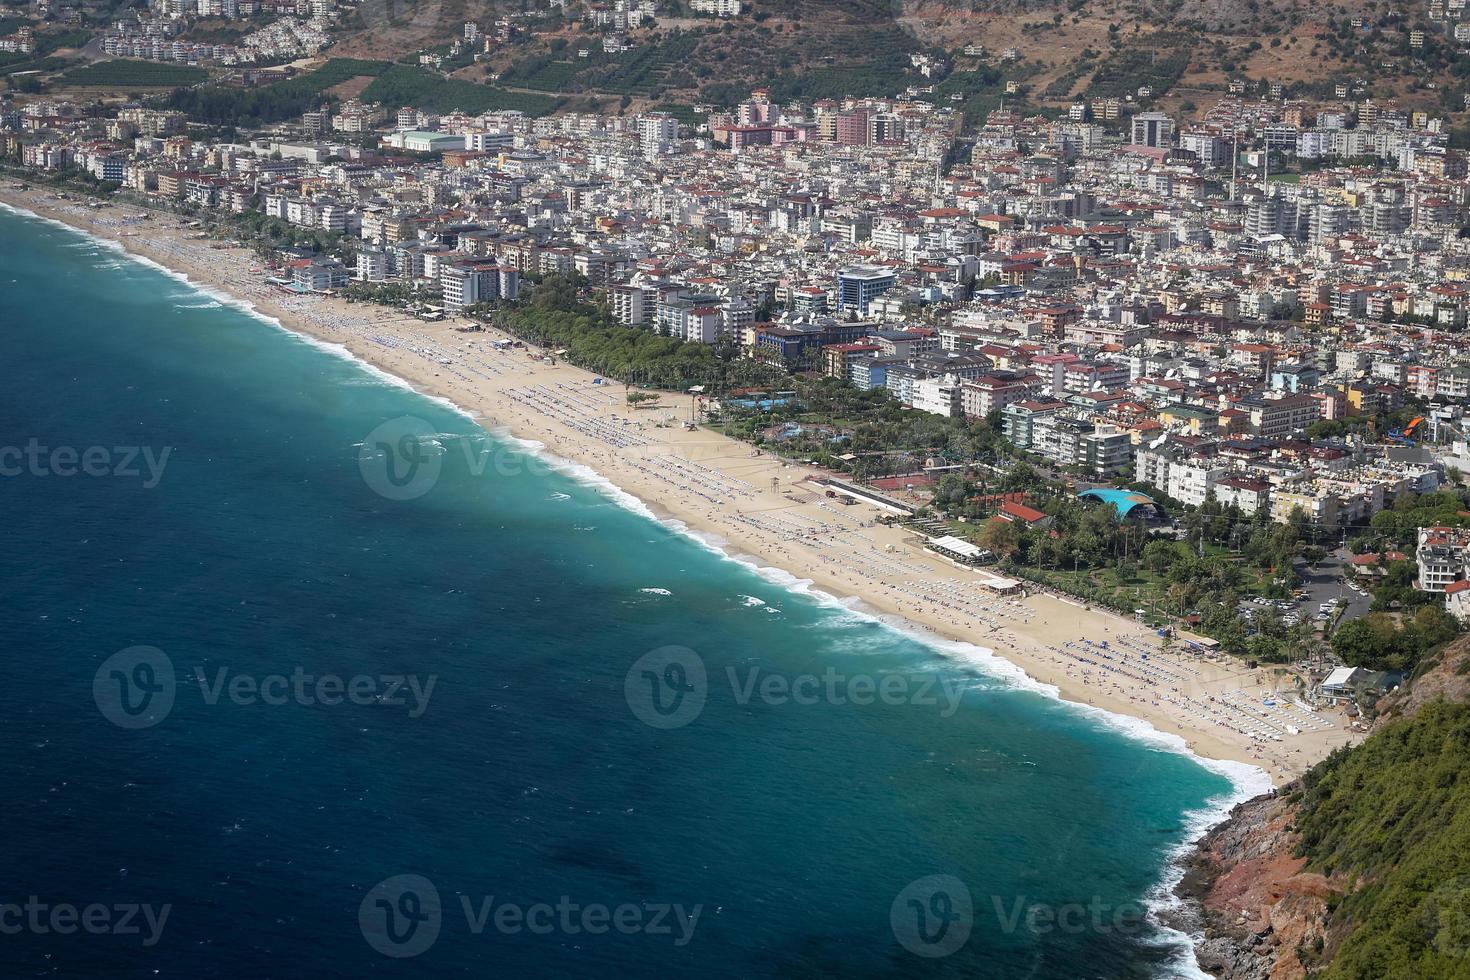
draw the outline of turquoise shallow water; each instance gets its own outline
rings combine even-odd
[[[427,975],[760,977],[764,976],[1149,977],[1189,972],[1181,940],[1140,917],[1176,849],[1234,789],[1224,776],[1102,718],[1029,689],[978,651],[941,650],[841,608],[792,591],[636,512],[576,473],[547,471],[455,411],[63,228],[0,211],[0,445],[8,546],[0,555],[7,632],[0,790],[10,838],[1,903],[45,905],[40,918],[0,915],[8,974],[68,976]],[[53,910],[169,906],[157,937],[105,928],[61,934]],[[333,687],[293,689],[295,675],[363,683],[358,700],[329,705]],[[409,467],[412,454],[437,476],[421,496]],[[401,442],[403,417],[421,419],[432,438]],[[865,699],[868,681],[897,694]]]

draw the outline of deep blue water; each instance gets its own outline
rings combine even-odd
[[[1225,777],[955,655],[782,587],[621,505],[597,486],[536,467],[457,413],[67,230],[0,210],[0,452],[6,535],[0,561],[8,669],[0,693],[0,799],[7,839],[0,882],[0,950],[6,975],[150,977],[425,975],[584,977],[1139,977],[1177,974],[1181,947],[1136,914],[1201,811],[1233,791]],[[742,696],[736,679],[835,674],[960,685],[957,711],[915,697],[868,705]],[[425,494],[399,501],[374,492],[389,461],[360,449],[378,425],[422,418],[435,439],[389,447],[443,449],[419,461],[439,474]],[[261,703],[244,693],[205,696],[221,672],[257,684],[275,675],[361,679],[383,703]],[[113,929],[130,905],[170,908],[155,938]],[[699,691],[703,709],[682,727],[649,726],[645,683],[684,721]],[[1010,919],[1031,906],[1073,907],[1068,929]],[[395,676],[435,682],[425,701],[386,696]],[[70,908],[94,907],[93,931],[59,934]],[[67,474],[70,448],[98,475]],[[482,929],[465,916],[494,897]],[[483,469],[463,449],[496,453]]]

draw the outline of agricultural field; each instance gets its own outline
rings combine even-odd
[[[388,62],[353,59],[332,59],[316,70],[291,79],[255,89],[244,89],[222,86],[205,86],[175,91],[170,98],[170,106],[187,113],[195,120],[212,125],[258,125],[285,120],[331,101],[328,90],[356,78],[380,75],[390,67]]]
[[[547,115],[556,108],[559,101],[551,96],[513,92],[460,79],[446,78],[433,72],[402,65],[394,65],[378,77],[361,95],[364,100],[392,106],[411,105],[437,112],[447,112],[457,109],[472,113],[500,110],[518,110],[532,116]]]
[[[59,84],[69,86],[109,88],[117,89],[190,86],[205,81],[209,73],[200,67],[157,62],[119,59],[94,63],[67,71],[59,77]]]
[[[570,82],[584,66],[548,58],[532,58],[515,64],[500,75],[501,84],[555,93],[566,91]]]
[[[279,84],[275,87],[288,86],[299,89],[310,89],[316,91],[324,91],[348,80],[363,76],[380,76],[391,66],[389,62],[384,61],[350,58],[333,58],[320,67],[306,74]]]
[[[653,111],[667,112],[685,126],[694,127],[705,121],[707,117],[696,112],[694,106],[684,103],[661,103],[653,106]]]
[[[617,56],[604,65],[582,74],[578,78],[589,88],[600,91],[644,97],[650,97],[655,91],[664,87],[675,68],[689,60],[702,36],[696,33],[678,33],[670,35],[660,44],[644,46]]]

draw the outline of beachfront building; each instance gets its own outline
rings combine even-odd
[[[385,249],[375,246],[366,246],[356,253],[356,279],[361,282],[376,283],[385,282],[389,275],[389,254]]]
[[[458,313],[468,306],[499,300],[513,301],[519,293],[519,272],[513,268],[502,267],[496,259],[462,259],[455,261],[442,261],[437,265],[445,312]]]
[[[1031,449],[1036,443],[1036,428],[1039,423],[1058,414],[1066,407],[1063,403],[1054,401],[1026,400],[1008,404],[1002,410],[1002,431],[1007,440],[1020,449]]]
[[[294,285],[303,290],[314,292],[322,292],[347,286],[348,280],[348,270],[339,260],[322,256],[316,257],[297,260],[288,264]]]
[[[1010,405],[1027,400],[1030,396],[1030,387],[1019,378],[987,376],[965,381],[961,392],[963,412],[967,418],[986,418],[991,412],[1002,410]]]
[[[721,300],[713,296],[671,296],[663,298],[658,305],[656,323],[658,332],[678,339],[713,345],[721,336],[725,320],[720,308]]]
[[[643,326],[652,320],[657,304],[657,290],[651,287],[633,283],[612,286],[608,291],[609,304],[614,318],[621,324],[628,326]]]
[[[1034,412],[1027,409],[1028,403],[1020,402],[1006,407],[1002,412],[1003,419],[1010,417],[1013,429],[1019,427],[1023,419],[1030,424],[1028,449],[1063,467],[1071,468],[1093,476],[1108,477],[1127,467],[1132,450],[1131,438],[1128,433],[1110,425],[1101,425],[1055,412]]]

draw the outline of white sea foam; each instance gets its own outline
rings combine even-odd
[[[1226,760],[1214,760],[1195,756],[1196,762],[1232,780],[1233,791],[1212,799],[1202,808],[1185,814],[1185,832],[1183,840],[1170,852],[1162,878],[1150,891],[1143,901],[1157,930],[1156,945],[1172,949],[1171,968],[1176,971],[1173,975],[1191,980],[1214,980],[1199,966],[1195,953],[1195,943],[1203,936],[1188,934],[1161,921],[1161,916],[1180,910],[1185,904],[1174,891],[1185,874],[1185,862],[1198,842],[1214,827],[1226,819],[1235,805],[1272,790],[1272,784],[1268,775],[1258,767]]]
[[[616,504],[651,520],[657,520],[656,516],[640,499],[624,490],[590,467],[562,457],[546,449],[545,445],[537,441],[517,437],[504,430],[493,430],[492,434],[521,452],[538,457],[555,471],[581,484],[596,490]]]

